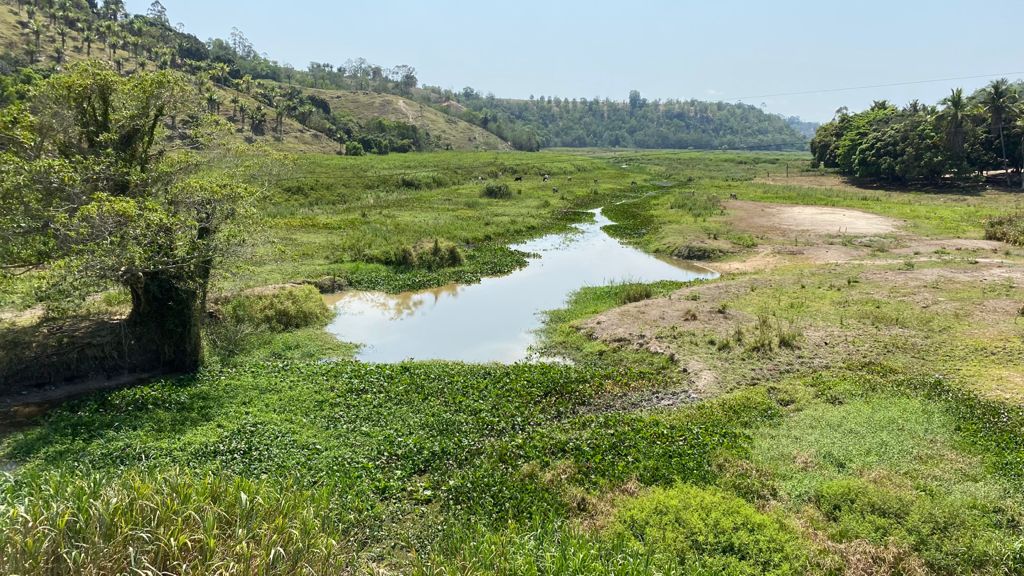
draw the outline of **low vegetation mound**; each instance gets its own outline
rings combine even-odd
[[[1024,245],[1024,214],[1018,213],[989,218],[985,223],[985,239],[990,240],[1000,241],[1019,246]]]
[[[481,194],[483,197],[493,199],[508,199],[512,197],[512,192],[510,188],[507,184],[487,184],[484,188]]]
[[[685,572],[731,575],[758,574],[778,576],[806,574],[809,566],[807,549],[795,530],[778,519],[759,512],[750,504],[735,496],[713,488],[703,488],[683,484],[670,488],[656,488],[625,505],[616,513],[612,530],[620,533],[655,554],[666,554],[675,559]]]

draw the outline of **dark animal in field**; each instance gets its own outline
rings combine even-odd
[[[557,187],[553,187],[552,189],[553,193],[557,193],[559,192],[559,188]]]
[[[569,176],[571,177],[568,177],[568,181],[571,182],[573,181],[573,177]]]
[[[484,181],[484,177],[483,176],[479,176],[477,180],[481,182]]]
[[[735,200],[739,199],[738,198],[737,194],[733,193],[730,194],[730,199]]]
[[[638,183],[636,181],[632,181],[631,183],[631,187],[635,187],[634,188],[638,186]]]
[[[543,176],[543,182],[547,182],[550,180],[550,176],[546,174],[544,175]]]
[[[515,178],[515,182],[521,182],[523,181],[523,177],[521,176],[516,176]]]

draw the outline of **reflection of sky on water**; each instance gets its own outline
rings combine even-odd
[[[613,223],[597,210],[594,222],[576,226],[579,232],[547,236],[516,245],[511,248],[538,254],[526,267],[507,276],[485,279],[478,284],[463,286],[452,285],[424,291],[391,295],[382,293],[348,292],[329,298],[328,303],[334,305],[337,315],[328,330],[342,340],[364,344],[358,358],[371,362],[394,362],[410,359],[442,359],[472,362],[513,362],[525,359],[541,321],[540,312],[563,306],[569,294],[584,286],[604,285],[618,281],[651,282],[661,280],[689,280],[711,276],[708,271],[687,267],[685,263],[659,259],[620,243],[602,231],[600,227]]]

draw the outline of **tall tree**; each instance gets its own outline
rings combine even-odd
[[[255,195],[234,181],[197,176],[200,163],[185,151],[175,152],[160,148],[165,122],[175,114],[197,118],[196,100],[186,80],[171,72],[143,72],[124,78],[102,63],[86,60],[40,84],[30,106],[5,110],[0,128],[0,247],[0,270],[39,268],[52,280],[50,285],[64,299],[68,291],[114,283],[130,292],[132,307],[125,327],[135,351],[149,356],[157,366],[170,371],[193,371],[202,360],[201,332],[207,287],[215,261],[231,242],[231,220],[249,212],[247,201]]]
[[[1007,186],[1010,186],[1010,177],[1007,169],[1008,163],[1005,138],[1005,128],[1014,106],[1015,94],[1008,80],[1004,78],[992,82],[982,91],[981,101],[989,117],[989,125],[992,136],[998,138],[1001,150],[1001,157],[1006,175]]]
[[[943,125],[944,141],[947,149],[956,164],[958,171],[962,168],[964,159],[964,152],[969,124],[969,103],[965,97],[962,88],[958,88],[951,91],[950,95],[942,101],[943,107],[939,117]]]

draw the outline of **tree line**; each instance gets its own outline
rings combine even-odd
[[[804,148],[808,139],[796,131],[788,120],[750,105],[692,100],[649,101],[633,90],[625,102],[606,99],[568,99],[547,97],[513,100],[481,95],[470,87],[459,93],[447,92],[449,112],[490,131],[522,150],[533,150],[543,147],[632,147],[636,148],[793,150]]]
[[[877,101],[865,111],[853,114],[844,108],[839,110],[833,120],[819,128],[810,144],[814,167],[836,168],[841,174],[853,177],[904,183],[976,180],[994,171],[1009,187],[1014,170],[1019,175],[1024,164],[1024,102],[1021,97],[1024,84],[998,79],[969,95],[959,87],[935,106],[914,101],[900,108],[886,101]]]
[[[156,0],[144,15],[130,15],[120,0],[8,0],[17,6],[24,40],[20,49],[2,55],[8,68],[64,63],[70,54],[108,59],[121,74],[151,68],[204,74],[222,87],[248,87],[260,80],[304,88],[367,91],[400,95],[475,124],[522,150],[536,150],[547,146],[730,149],[796,149],[805,147],[807,138],[792,127],[800,125],[748,105],[695,101],[648,101],[634,91],[626,102],[597,99],[532,98],[527,101],[484,97],[470,87],[459,92],[419,84],[416,69],[407,65],[384,67],[356,57],[341,64],[311,62],[304,70],[264,57],[241,31],[234,28],[227,39],[213,38],[205,42],[169,22],[165,6]],[[284,113],[340,142],[358,141],[361,148],[377,152],[429,149],[430,135],[418,133],[410,125],[368,127],[370,132],[354,138],[350,121],[306,107],[301,98],[290,98]],[[267,127],[269,114],[281,115],[281,108],[271,100],[263,100],[259,110],[233,105],[236,120],[258,131]],[[44,38],[56,39],[49,45]]]

